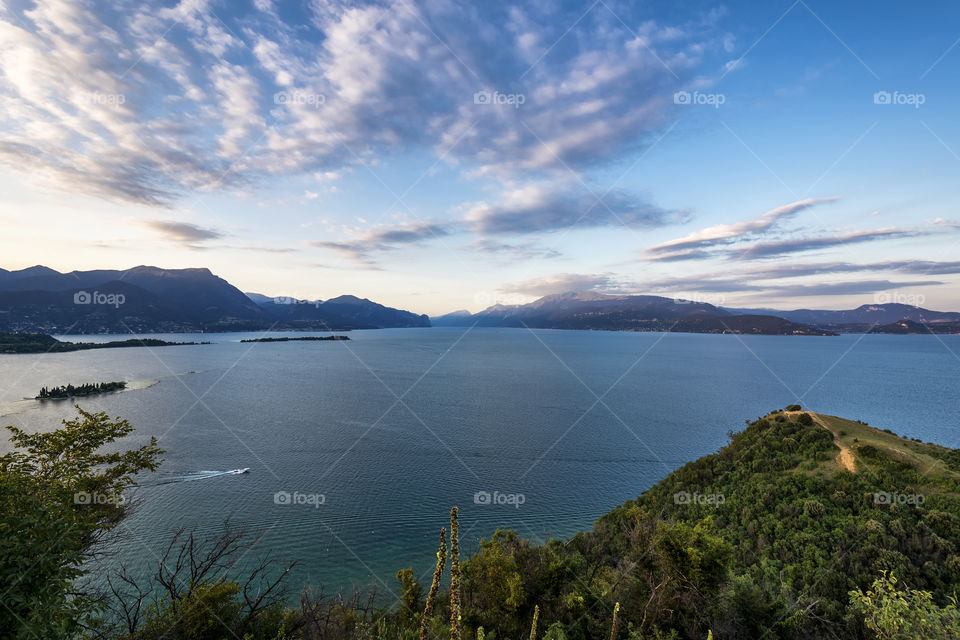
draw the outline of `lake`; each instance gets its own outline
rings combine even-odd
[[[167,452],[160,472],[146,477],[134,494],[138,507],[121,528],[116,558],[146,572],[179,526],[193,528],[200,536],[217,534],[225,520],[264,536],[238,566],[247,567],[263,556],[300,561],[288,584],[332,592],[373,584],[389,599],[399,593],[393,574],[410,565],[427,585],[439,532],[452,505],[459,505],[465,552],[501,526],[533,540],[569,536],[615,506],[638,495],[673,469],[725,445],[727,432],[775,408],[798,402],[815,411],[843,416],[947,446],[960,446],[960,336],[843,335],[835,338],[596,332],[477,328],[353,331],[345,342],[240,343],[241,338],[291,334],[164,334],[166,340],[212,340],[210,345],[99,350],[57,354],[0,356],[2,422],[30,430],[53,428],[72,411],[67,401],[30,402],[42,386],[115,380],[136,381],[136,389],[79,401],[82,407],[125,417],[138,429],[123,445],[136,445],[155,435]],[[71,340],[111,340],[130,336],[59,336]],[[250,473],[235,475],[222,472],[246,467]]]

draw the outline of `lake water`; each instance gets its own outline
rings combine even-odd
[[[411,564],[424,582],[429,581],[438,533],[452,504],[460,506],[465,551],[501,526],[534,540],[569,536],[624,500],[634,498],[673,469],[724,445],[728,430],[743,428],[744,421],[792,403],[950,446],[960,446],[960,336],[885,336],[798,337],[434,328],[350,332],[350,342],[240,343],[241,339],[265,334],[158,335],[168,340],[213,340],[214,345],[102,350],[57,354],[0,356],[0,421],[32,430],[53,428],[72,411],[68,403],[24,401],[44,386],[110,380],[137,381],[141,388],[79,401],[82,407],[125,417],[138,429],[123,445],[136,445],[153,435],[167,451],[161,472],[142,479],[136,512],[123,524],[117,558],[143,570],[154,562],[177,527],[194,528],[200,536],[220,532],[225,520],[264,536],[238,567],[248,566],[263,556],[300,561],[289,582],[293,589],[308,585],[331,592],[374,583],[383,594],[398,593],[393,575]],[[242,475],[213,475],[245,466],[251,471]],[[77,336],[64,339],[108,340],[119,336]],[[483,504],[495,491],[501,504]]]

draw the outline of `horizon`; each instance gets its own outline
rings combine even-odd
[[[814,310],[814,307],[801,307],[779,308],[770,306],[750,307],[738,307],[719,304],[710,301],[689,299],[678,296],[665,296],[641,292],[601,292],[593,290],[569,290],[544,295],[534,299],[534,301],[553,296],[576,295],[591,293],[607,296],[651,296],[688,302],[711,304],[717,308],[758,310],[759,311],[787,311]],[[960,313],[960,309],[934,309],[893,299],[861,304],[855,308],[893,304],[901,305],[916,309],[941,312],[955,312]],[[302,301],[323,302],[342,297],[350,296],[376,303],[379,301],[356,295],[350,292],[340,292],[327,298],[295,298]],[[283,294],[267,294],[257,291],[247,291],[237,287],[247,297],[256,295],[274,299],[289,299],[295,297]],[[497,305],[510,306],[520,306],[529,302],[505,302],[491,301],[491,304],[471,313],[476,313]],[[455,309],[439,313],[423,313],[431,317],[438,317],[470,310],[464,309]],[[143,264],[116,270],[125,271],[141,268],[168,270],[154,265]],[[6,269],[0,266],[0,270],[9,273],[34,268],[51,268],[45,265],[38,264],[19,270]],[[183,270],[206,270],[216,277],[223,278],[206,267],[184,267]],[[817,307],[816,310],[841,311],[854,309],[845,307],[835,308]],[[416,308],[405,308],[402,304],[399,308],[416,313],[420,313]],[[64,275],[68,275],[72,272],[62,272],[55,270]]]
[[[465,14],[435,2],[287,3],[258,0],[248,7],[221,2],[135,3],[127,10],[66,2],[8,3],[0,11],[6,46],[0,53],[0,89],[5,125],[0,136],[0,214],[7,227],[4,257],[14,269],[41,263],[59,271],[118,268],[144,259],[168,269],[201,264],[242,290],[320,300],[345,293],[434,316],[506,300],[519,305],[561,291],[634,292],[740,307],[850,309],[880,301],[912,300],[931,310],[954,308],[960,276],[960,221],[954,214],[960,126],[954,119],[960,49],[951,27],[960,8],[944,1],[918,16],[902,5],[837,6],[824,2],[635,7],[622,2],[566,3],[548,6],[483,6]],[[868,9],[873,27],[859,29]]]

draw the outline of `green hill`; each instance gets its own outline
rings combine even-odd
[[[76,547],[52,553],[46,591],[22,586],[11,597],[20,613],[10,619],[0,610],[0,622],[36,631],[80,617],[103,632],[95,637],[153,639],[165,638],[334,639],[512,638],[644,640],[699,639],[835,638],[916,640],[960,638],[960,615],[952,598],[960,585],[960,450],[905,439],[851,420],[805,412],[795,405],[755,420],[719,451],[679,468],[640,496],[600,517],[593,528],[568,540],[535,545],[511,531],[496,531],[472,556],[458,560],[457,534],[450,536],[449,557],[457,589],[443,591],[447,544],[445,536],[430,591],[417,583],[411,570],[398,566],[397,601],[375,607],[373,597],[318,597],[305,591],[296,610],[276,587],[286,573],[265,563],[248,577],[237,579],[228,569],[250,549],[234,531],[205,543],[177,534],[167,554],[190,558],[157,584],[128,583],[105,600],[88,599],[69,588],[77,558],[89,549],[90,533],[120,521],[125,505],[95,505],[97,519],[85,520],[89,505],[60,501],[119,474],[99,471],[105,459],[74,452],[73,442],[81,441],[90,453],[100,445],[89,433],[126,434],[131,426],[106,422],[106,415],[81,413],[81,422],[67,423],[65,432],[36,437],[45,458],[60,464],[67,449],[76,482],[62,486],[54,473],[35,473],[34,457],[0,457],[0,495],[18,525],[8,526],[7,553],[0,555],[0,575],[14,577],[22,562],[50,546],[40,532],[80,527]],[[156,454],[145,450],[128,454],[125,473],[147,467]],[[133,605],[135,630],[109,621],[129,620]],[[13,428],[20,445],[34,441]],[[31,610],[49,613],[23,622]],[[451,531],[456,532],[456,512],[451,513]]]

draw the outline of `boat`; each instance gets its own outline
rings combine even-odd
[[[241,468],[233,470],[232,469],[231,473],[238,474],[242,474],[247,473],[249,472],[249,468]]]

